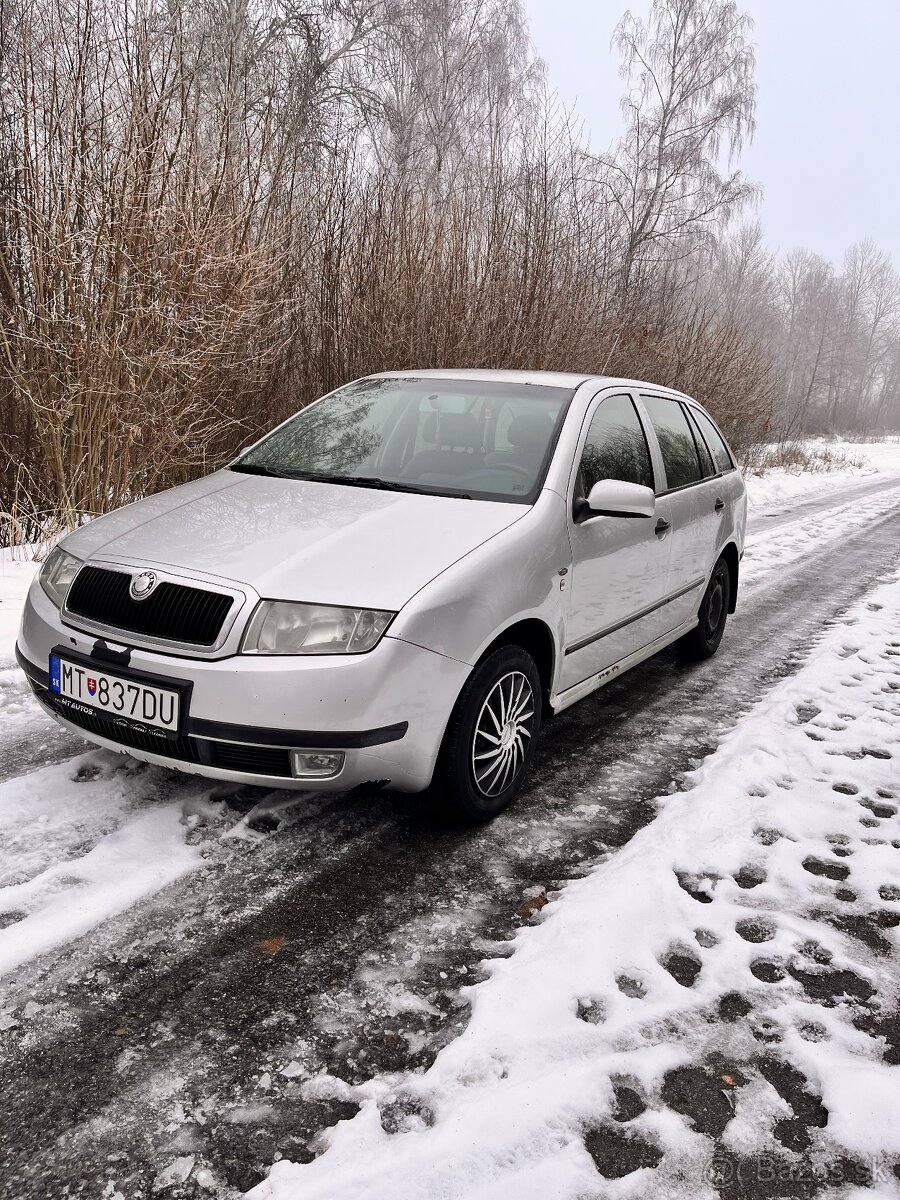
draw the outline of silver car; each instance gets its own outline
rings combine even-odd
[[[199,480],[137,502],[77,529],[50,554],[28,596],[17,646],[18,659],[42,705],[65,727],[104,747],[216,779],[319,790],[374,785],[431,793],[471,820],[488,820],[515,798],[532,764],[541,723],[673,641],[697,658],[714,654],[735,604],[746,519],[745,487],[731,451],[710,416],[688,396],[646,383],[576,374],[447,370],[380,374],[344,386],[297,413],[225,468]]]

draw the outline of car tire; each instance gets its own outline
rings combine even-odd
[[[698,611],[698,625],[677,644],[685,659],[696,661],[707,659],[716,653],[723,636],[728,614],[732,587],[730,568],[724,557],[720,557],[714,567]]]
[[[513,801],[523,785],[533,759],[541,722],[542,689],[539,672],[531,655],[520,646],[499,647],[476,667],[458,697],[445,733],[430,790],[433,799],[446,814],[469,823],[482,823],[493,819]]]

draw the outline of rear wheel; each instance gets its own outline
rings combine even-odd
[[[431,788],[433,797],[456,815],[473,822],[487,822],[509,805],[521,789],[533,758],[541,719],[541,686],[539,673],[532,657],[519,646],[505,646],[494,652],[475,669],[456,702],[442,745]]]
[[[697,627],[679,641],[679,648],[688,659],[702,660],[712,656],[718,648],[724,632],[731,596],[731,579],[729,567],[724,557],[720,557],[716,562],[699,609]]]

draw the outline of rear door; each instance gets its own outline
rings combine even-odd
[[[695,434],[685,406],[677,399],[651,393],[641,393],[640,400],[655,433],[659,447],[665,479],[657,490],[658,518],[669,523],[668,538],[671,544],[666,593],[667,632],[679,626],[695,612],[714,560],[719,514],[715,508],[714,481],[708,474],[713,464],[706,446]]]
[[[687,406],[692,425],[701,442],[706,448],[712,461],[714,476],[707,495],[712,501],[715,514],[715,556],[719,554],[724,544],[733,537],[737,541],[738,550],[742,553],[746,515],[746,501],[743,480],[734,459],[721,434],[707,413],[694,403]]]
[[[701,430],[700,419],[705,415],[692,405],[682,403],[682,407],[686,413],[699,455],[703,480],[697,487],[699,505],[698,524],[698,535],[705,548],[708,575],[711,571],[724,541],[723,532],[725,526],[727,504],[731,496],[731,490],[725,486],[718,461],[719,449],[714,449],[710,438]],[[729,455],[725,450],[728,470],[732,467]],[[706,426],[713,429],[709,420],[705,419]],[[724,450],[722,442],[718,438],[719,446]]]
[[[655,480],[650,445],[632,395],[625,391],[598,398],[586,415],[569,489],[569,532],[572,549],[571,581],[566,594],[566,645],[560,685],[564,690],[603,670],[659,635],[660,607],[666,587],[670,540],[655,533],[655,518],[580,515],[577,504],[600,479],[612,478],[654,487]]]

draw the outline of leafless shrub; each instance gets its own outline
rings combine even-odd
[[[760,475],[771,469],[782,469],[790,471],[821,472],[864,468],[865,461],[862,456],[824,442],[788,438],[775,443],[755,445],[745,457],[745,470]]]
[[[897,281],[889,262],[869,243],[855,248],[839,273],[808,254],[773,260],[756,229],[732,224],[755,194],[734,163],[753,126],[755,95],[748,24],[732,0],[655,0],[646,28],[626,17],[616,36],[629,86],[624,135],[607,155],[586,155],[577,129],[548,95],[518,0],[131,0],[0,0],[0,509],[7,513],[0,539],[40,536],[219,465],[245,442],[327,389],[372,370],[449,365],[562,369],[643,377],[686,390],[711,407],[738,452],[813,428],[882,427],[900,422],[900,343]]]

